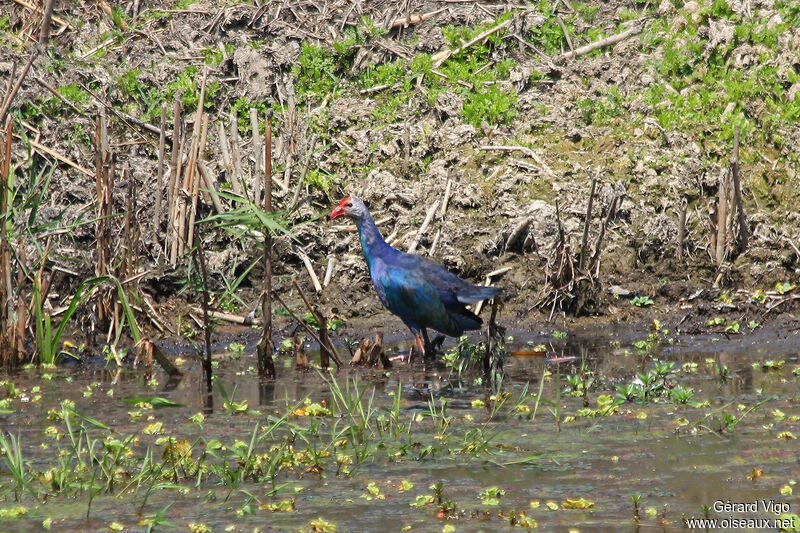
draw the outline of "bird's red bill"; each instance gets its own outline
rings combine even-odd
[[[340,203],[337,207],[333,209],[329,215],[329,219],[333,220],[347,215],[344,208],[347,203],[351,201],[351,197],[345,197]]]

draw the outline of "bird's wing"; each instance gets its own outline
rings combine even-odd
[[[412,256],[417,258],[422,275],[437,289],[443,302],[448,308],[459,309],[464,306],[459,304],[471,304],[483,300],[491,298],[499,293],[503,289],[486,287],[475,285],[463,279],[439,265],[425,258]]]
[[[454,323],[442,301],[436,288],[423,277],[418,270],[394,266],[387,266],[376,285],[380,285],[385,295],[387,302],[387,307],[395,314],[405,321],[420,327],[431,327],[439,331],[446,332],[460,329]]]

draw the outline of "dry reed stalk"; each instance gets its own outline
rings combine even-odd
[[[182,102],[179,93],[176,97],[174,105],[174,113],[170,177],[169,181],[167,202],[168,208],[167,223],[165,243],[168,252],[170,264],[175,264],[177,256],[177,243],[175,233],[175,211],[177,204],[177,193],[181,170],[181,155],[183,151],[182,130]]]
[[[227,179],[231,185],[233,190],[236,194],[240,194],[239,186],[233,178],[234,170],[226,131],[223,122],[219,120],[218,125],[218,140],[225,170]]]
[[[683,257],[683,250],[685,241],[686,219],[688,203],[685,197],[683,197],[679,206],[678,235],[678,246],[676,252],[676,258],[680,261]]]
[[[582,271],[585,264],[585,261],[587,254],[588,234],[592,215],[592,210],[596,187],[597,179],[593,178],[592,180],[585,219],[581,244],[581,249],[578,264],[578,269]],[[566,28],[564,27],[564,31],[566,32]]]
[[[161,109],[161,115],[160,128],[161,132],[159,136],[159,149],[157,169],[157,177],[155,201],[154,211],[153,232],[153,239],[156,244],[160,243],[160,226],[162,205],[163,189],[164,160],[165,156],[166,132],[166,104],[162,102]]]
[[[419,244],[421,238],[427,230],[428,227],[435,217],[438,208],[440,204],[440,200],[436,200],[433,205],[429,208],[428,212],[413,241],[407,251],[409,253],[413,253],[416,249]]]
[[[600,253],[606,230],[612,219],[616,214],[617,208],[622,199],[621,195],[617,194],[612,200],[611,204],[609,206],[606,218],[602,222],[598,236],[595,245],[594,253],[589,264],[588,270],[590,277],[599,278],[599,273]]]
[[[284,308],[291,318],[309,334],[318,344],[322,345],[322,342],[316,332],[304,321],[297,317],[297,315],[285,303],[278,294],[273,291],[273,295],[280,305]],[[331,345],[332,350],[331,355],[335,355],[338,357],[335,346]],[[340,368],[341,364],[337,359],[333,359],[337,364],[337,368]]]
[[[320,347],[320,365],[324,370],[330,367],[330,351],[328,347],[330,345],[330,341],[328,337],[327,326],[327,319],[314,305],[312,313],[316,317],[319,328],[320,338],[321,342]]]
[[[335,269],[336,263],[336,257],[331,256],[328,262],[327,268],[323,280],[323,287],[327,287],[330,282]]]
[[[315,337],[319,342],[321,347],[324,345],[328,354],[332,357],[337,365],[337,369],[341,367],[341,359],[335,346],[328,337],[327,332],[327,318],[321,313],[317,307],[312,305],[295,279],[291,283],[300,296],[307,308],[316,319],[320,330],[319,338]],[[323,324],[325,325],[323,334]]]
[[[208,68],[204,67],[199,97],[192,130],[192,137],[189,154],[189,158],[183,182],[182,190],[185,194],[181,195],[179,202],[180,206],[178,212],[178,255],[182,255],[185,251],[187,242],[193,242],[193,239],[187,239],[187,232],[193,237],[193,230],[188,223],[187,216],[191,218],[190,200],[194,205],[195,198],[193,194],[199,146],[203,128],[203,110],[205,97]]]
[[[19,267],[17,268],[16,291],[17,300],[16,303],[16,329],[14,332],[11,345],[16,353],[16,363],[22,363],[25,356],[24,341],[27,322],[27,307],[22,292],[22,288],[26,280],[25,269],[26,261],[25,248],[21,234],[18,238],[17,244]],[[48,244],[42,259],[42,266],[44,266],[49,250],[51,240],[48,238]],[[42,291],[42,297],[46,299],[46,292]]]
[[[211,332],[209,324],[209,308],[208,285],[208,279],[207,272],[202,244],[202,240],[199,235],[195,238],[194,245],[195,256],[199,264],[203,282],[203,288],[201,301],[203,312],[203,323],[205,346],[205,357],[203,361],[203,371],[206,383],[206,392],[210,395],[212,388],[212,364],[211,341]]]
[[[262,152],[261,148],[262,142],[259,130],[257,110],[254,108],[250,108],[249,112],[252,134],[252,144],[255,166],[253,175],[257,178],[254,179],[253,196],[253,200],[256,205],[261,197],[261,191],[263,184],[258,178],[261,174],[261,166]]]
[[[46,45],[49,40],[50,29],[55,0],[47,0],[44,6],[43,15],[38,41],[40,45]]]
[[[440,218],[444,218],[446,214],[447,209],[450,195],[451,192],[452,180],[448,179],[445,190],[444,197],[442,201],[440,214]]]
[[[198,168],[200,175],[204,182],[205,188],[209,191],[208,194],[213,204],[216,211],[220,214],[224,212],[224,208],[217,193],[209,170],[203,161],[198,161]]]
[[[241,195],[245,193],[242,184],[244,178],[241,163],[241,153],[240,140],[238,130],[238,120],[235,113],[230,113],[230,124],[229,128],[230,134],[230,145],[233,168],[233,173],[230,180],[233,187],[234,192]]]
[[[13,334],[10,321],[12,315],[10,306],[12,299],[10,253],[6,223],[1,223],[0,228],[0,362],[13,364],[16,359],[12,357],[13,345],[12,340]],[[11,143],[13,132],[13,123],[10,117],[6,122],[4,146],[2,163],[0,165],[0,177],[3,181],[3,185],[0,189],[0,213],[7,214],[8,198],[8,185],[10,171]]]
[[[728,194],[728,186],[727,173],[723,173],[720,178],[718,196],[717,223],[716,227],[717,231],[715,257],[717,266],[720,266],[724,262],[727,242]]]
[[[297,247],[293,247],[293,249],[303,263],[311,279],[314,286],[316,292],[318,293],[322,292],[322,287],[316,274],[312,263],[310,257],[303,251]]]
[[[259,377],[275,379],[276,375],[273,357],[274,343],[272,337],[272,256],[272,233],[267,229],[264,233],[264,286],[261,299],[263,323],[263,334],[257,350],[257,360]],[[268,214],[272,212],[272,155],[271,151],[272,137],[271,121],[272,111],[267,112],[265,128],[263,185],[265,193],[264,204],[264,211]],[[257,132],[257,122],[255,126]]]
[[[318,137],[319,136],[315,133],[311,138],[306,152],[304,166],[301,174],[298,179],[298,182],[295,189],[292,201],[290,205],[293,207],[297,205],[310,164]]]
[[[135,180],[131,179],[128,184],[126,203],[126,210],[124,215],[123,232],[123,255],[119,270],[123,279],[131,277],[135,271],[132,265],[134,258],[135,251],[133,243],[133,234],[136,224],[131,225],[131,219],[132,213],[135,217],[136,204],[135,197]],[[120,180],[124,182],[125,173],[124,169]]]
[[[14,84],[14,79],[16,72],[17,62],[12,60],[11,68],[10,70],[5,92],[3,97],[0,101],[0,108],[5,107],[5,103],[8,98],[11,94],[12,89]]]
[[[308,370],[309,368],[308,358],[305,352],[304,345],[303,336],[298,332],[294,334],[293,342],[293,346],[295,355],[296,369],[299,370]]]
[[[740,140],[740,130],[739,125],[735,125],[733,155],[731,163],[731,173],[733,178],[734,198],[735,207],[737,212],[738,231],[737,234],[738,253],[742,253],[746,250],[749,238],[749,230],[746,215],[743,206],[741,185],[739,172],[740,168],[739,148]]]
[[[186,242],[193,242],[195,229],[194,228],[196,219],[197,207],[197,203],[200,190],[200,182],[202,177],[199,170],[200,156],[204,151],[206,142],[208,119],[208,114],[203,112],[199,146],[198,153],[195,158],[195,165],[192,173],[191,196],[191,208],[189,216],[188,237]]]
[[[112,212],[112,197],[114,165],[114,157],[109,151],[109,147],[107,135],[107,117],[103,113],[96,117],[95,159],[97,208],[96,209],[96,259],[95,272],[96,276],[109,275],[108,267],[111,262],[111,234],[110,219]],[[101,298],[96,307],[98,321],[102,323],[109,318],[110,302],[109,298]]]
[[[0,123],[5,119],[7,114],[16,95],[19,91],[24,80],[33,62],[39,54],[37,49],[35,47],[31,49],[30,56],[14,86],[6,93],[0,112]]]

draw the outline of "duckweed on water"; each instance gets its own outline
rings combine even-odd
[[[765,496],[779,498],[791,488],[790,459],[774,460],[793,445],[799,413],[782,382],[796,379],[785,367],[767,372],[731,360],[697,365],[694,360],[658,358],[636,375],[616,375],[604,365],[612,362],[588,348],[585,360],[552,365],[530,358],[508,358],[501,390],[495,391],[430,374],[420,382],[416,368],[358,378],[321,374],[315,390],[281,393],[265,403],[239,382],[238,370],[218,380],[213,399],[219,410],[199,413],[196,402],[170,392],[169,384],[149,395],[144,380],[134,387],[93,377],[66,382],[64,373],[32,386],[15,377],[2,383],[8,430],[0,438],[0,520],[13,521],[15,528],[38,527],[46,520],[57,530],[86,530],[75,513],[93,520],[109,516],[124,530],[142,522],[146,527],[223,530],[250,531],[268,515],[275,527],[294,530],[350,530],[376,514],[396,517],[414,530],[476,530],[490,523],[522,528],[629,523],[630,503],[613,496],[634,490],[647,495],[647,506],[640,507],[639,519],[642,524],[677,523],[706,500],[671,485],[689,477],[690,464],[725,464],[725,479],[743,479],[754,470],[764,471],[756,488],[705,476],[725,498]],[[749,371],[766,396],[750,391],[722,404],[716,397]],[[648,455],[654,445],[688,458],[676,465]],[[668,474],[671,482],[625,475],[650,470]],[[756,453],[751,458],[729,448],[731,436]],[[225,359],[227,365],[249,366],[246,356]],[[715,378],[722,365],[730,369],[728,383]],[[98,401],[109,407],[94,415]],[[68,399],[56,400],[69,385]],[[653,496],[654,491],[682,496]],[[119,512],[121,501],[132,511]],[[627,395],[616,388],[632,386]],[[694,363],[693,373],[682,370]]]

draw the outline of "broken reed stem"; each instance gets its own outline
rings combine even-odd
[[[24,243],[21,234],[17,240],[18,258],[18,263],[16,285],[17,300],[16,305],[16,329],[13,335],[11,344],[16,353],[16,359],[15,364],[21,364],[26,356],[24,345],[25,334],[27,322],[27,307],[22,292],[22,288],[26,280],[25,268],[26,264],[26,259]],[[46,248],[41,260],[43,268],[46,261],[52,239],[48,239]],[[47,297],[47,293],[42,293],[43,298]],[[49,283],[47,288],[49,291]]]
[[[160,230],[163,190],[163,182],[166,134],[166,104],[162,102],[161,109],[161,115],[160,128],[161,132],[159,136],[159,150],[157,168],[157,178],[154,210],[153,233],[153,239],[155,243],[160,244]]]
[[[132,259],[130,262],[129,274],[125,277],[129,279],[136,275],[138,269],[139,249],[139,245],[141,234],[140,226],[136,218],[136,214],[138,210],[138,193],[136,181],[132,178],[130,180],[130,194],[132,198],[131,205],[131,214],[134,222],[131,237],[131,249]]]
[[[505,242],[504,246],[504,250],[510,250],[523,235],[528,233],[528,229],[533,222],[533,217],[527,217],[517,224],[511,232]],[[527,239],[524,239],[522,246],[522,250],[524,253],[524,246]]]
[[[595,248],[588,271],[595,278],[599,276],[599,264],[601,248],[605,233],[607,227],[616,213],[617,205],[621,198],[621,195],[616,195],[610,204],[606,218],[602,222],[595,246]]]
[[[210,394],[212,390],[212,366],[211,343],[211,332],[209,324],[209,309],[208,286],[208,279],[201,239],[199,233],[195,238],[194,244],[195,256],[199,264],[203,284],[201,292],[202,296],[201,303],[203,311],[203,323],[205,346],[205,357],[203,361],[203,369],[205,377],[207,394]]]
[[[727,236],[727,222],[728,206],[727,202],[728,188],[727,171],[720,176],[718,196],[717,223],[717,234],[715,256],[717,267],[723,263],[725,256]]]
[[[132,231],[134,231],[131,221],[132,214],[135,214],[135,198],[134,194],[135,180],[131,179],[128,183],[128,187],[126,197],[126,209],[124,214],[123,231],[122,237],[123,243],[123,254],[119,269],[122,278],[126,279],[132,276],[134,272],[132,265],[133,260],[132,256],[134,252]],[[120,180],[124,183],[125,174],[124,169]]]
[[[198,161],[197,167],[201,177],[207,190],[216,211],[219,215],[225,211],[215,187],[209,170],[203,161]]]
[[[108,267],[110,263],[111,243],[110,221],[112,206],[112,192],[114,167],[113,156],[109,154],[108,145],[106,115],[100,114],[96,117],[95,158],[97,207],[96,212],[96,256],[95,275],[102,276],[109,274]],[[107,314],[109,309],[108,302],[101,299],[96,308],[98,321],[102,323],[108,318]]]
[[[391,30],[399,27],[406,27],[410,25],[415,24],[427,20],[438,14],[450,8],[446,7],[437,10],[422,14],[417,14],[411,15],[405,18],[400,18],[395,20],[391,25]]]
[[[199,169],[200,157],[205,149],[208,120],[208,114],[203,112],[199,147],[195,159],[194,167],[192,171],[191,200],[191,208],[189,216],[188,237],[188,242],[193,242],[195,229],[194,228],[196,220],[198,198],[200,191],[200,182],[202,178]]]
[[[433,60],[433,68],[437,68],[443,64],[450,56],[457,54],[484,40],[491,35],[507,27],[512,23],[513,19],[509,19],[483,32],[457,49],[445,49],[433,55],[431,59]]]
[[[733,158],[731,164],[731,171],[733,179],[734,195],[735,206],[737,211],[738,225],[738,236],[737,240],[738,246],[738,253],[742,253],[746,250],[749,237],[749,231],[745,212],[743,206],[741,185],[739,172],[740,168],[739,146],[740,142],[740,130],[739,125],[735,125],[734,136]]]
[[[327,331],[327,318],[314,306],[312,312],[317,320],[319,328],[320,338],[321,342],[320,347],[320,364],[321,368],[326,369],[330,367],[330,352],[328,348],[330,342]]]
[[[39,54],[39,47],[31,47],[30,56],[14,86],[8,91],[4,98],[3,104],[0,110],[0,122],[4,121],[14,99],[16,95],[19,91],[24,80],[33,62]]]
[[[325,275],[323,281],[323,287],[327,287],[331,280],[336,264],[336,257],[331,256],[328,263]]]
[[[322,341],[313,329],[304,321],[297,317],[294,313],[285,303],[276,292],[273,291],[272,294],[278,302],[287,312],[294,321],[299,325],[322,347]],[[338,359],[338,355],[336,351],[335,347],[332,343],[331,346],[332,350],[331,355],[335,355],[334,361],[337,363],[337,369],[341,367],[341,363]]]
[[[417,233],[412,243],[406,252],[413,253],[416,249],[419,244],[421,238],[427,230],[428,227],[434,218],[437,210],[439,206],[440,200],[436,200],[432,206],[429,209],[424,220]]]
[[[309,311],[315,316],[320,327],[320,346],[322,346],[324,342],[329,349],[328,351],[333,358],[337,365],[337,368],[341,367],[341,359],[335,346],[329,339],[327,335],[327,329],[323,335],[321,323],[324,321],[327,325],[327,320],[314,305],[313,307],[296,280],[292,280],[292,285],[298,292]],[[325,341],[322,340],[324,336]]]
[[[316,274],[314,270],[313,265],[310,258],[307,254],[297,247],[293,247],[295,252],[304,264],[305,267],[311,279],[314,286],[316,292],[318,293],[322,292],[322,287]]]
[[[261,301],[262,306],[263,328],[262,338],[257,348],[258,368],[258,376],[269,379],[274,379],[276,375],[273,357],[274,343],[272,337],[272,278],[272,235],[268,228],[264,233],[264,284]],[[267,114],[265,128],[264,157],[264,167],[263,184],[265,193],[264,210],[268,217],[272,211],[272,192],[271,188],[272,176],[271,146],[272,142],[272,131],[271,126],[272,110],[270,109]]]
[[[233,167],[233,173],[229,180],[235,193],[241,195],[244,193],[242,184],[243,176],[241,164],[241,156],[240,141],[238,131],[238,120],[235,113],[231,112],[229,129],[230,135],[230,142],[231,156]]]
[[[444,195],[442,202],[440,214],[440,219],[444,219],[447,210],[450,194],[451,192],[452,180],[448,179]]]
[[[189,157],[182,189],[185,194],[181,195],[178,222],[179,237],[178,242],[178,255],[184,254],[186,242],[193,242],[193,229],[191,225],[193,207],[190,211],[190,200],[193,206],[196,202],[194,191],[196,168],[204,121],[203,116],[204,101],[205,97],[208,67],[204,67],[199,96],[193,127],[192,140],[189,153]],[[187,215],[189,219],[189,223],[187,228]]]
[[[318,137],[319,136],[315,133],[312,137],[309,143],[302,172],[298,179],[298,182],[295,189],[291,204],[292,207],[296,206],[299,200],[299,197],[303,187],[304,181],[309,169],[310,163]]]
[[[48,44],[51,23],[55,0],[46,0],[46,2],[43,10],[43,14],[38,41],[40,45],[44,46]]]
[[[566,40],[571,53],[574,54],[575,50],[573,46],[572,41],[567,28],[563,20],[560,15],[556,15],[556,20],[562,30]]]
[[[14,80],[16,73],[17,62],[12,60],[11,68],[9,74],[8,80],[6,86],[6,90],[0,103],[0,108],[5,107],[5,103],[7,99],[11,94],[12,89],[14,84]]]
[[[593,178],[591,184],[590,193],[588,201],[582,238],[580,257],[579,255],[578,269],[582,271],[584,266],[587,253],[588,235],[592,214],[592,210],[596,187],[597,178]]]
[[[434,237],[430,248],[428,254],[429,256],[433,256],[437,247],[441,234],[441,228],[439,228],[436,233]]]
[[[0,336],[0,361],[14,367],[17,358],[12,357],[13,345],[12,339],[11,318],[12,314],[10,306],[12,299],[10,252],[8,241],[7,225],[4,220],[0,227]],[[13,122],[10,117],[6,122],[2,165],[0,163],[0,177],[3,181],[3,185],[0,189],[0,213],[5,217],[8,212],[8,202],[11,150],[11,143],[13,132]]]
[[[558,56],[558,59],[574,59],[580,57],[598,49],[613,45],[641,32],[644,26],[641,20],[638,20],[634,26],[627,30],[618,34],[599,40],[569,52],[565,52]]]
[[[233,164],[231,158],[230,149],[227,136],[223,122],[221,120],[217,123],[218,127],[218,140],[225,170],[227,178],[236,194],[239,194],[238,186],[233,178]]]
[[[254,181],[253,194],[253,202],[258,204],[260,198],[264,180],[259,180],[258,178],[261,174],[261,162],[262,154],[257,111],[255,108],[250,108],[249,112],[252,134],[252,146],[254,157],[255,166],[254,173],[256,177]]]
[[[171,163],[171,168],[168,192],[168,212],[165,244],[167,247],[165,251],[168,251],[170,264],[175,264],[177,259],[177,231],[176,222],[179,184],[181,175],[182,161],[182,156],[184,141],[182,113],[183,107],[180,92],[176,96],[174,107],[174,117],[172,143]]]
[[[295,355],[295,365],[297,370],[306,370],[309,368],[308,359],[305,352],[303,338],[299,331],[295,333],[293,340],[293,347]]]
[[[679,208],[678,235],[678,246],[676,252],[676,256],[679,261],[683,258],[683,252],[685,241],[686,218],[688,203],[686,198],[684,196],[681,201]]]

